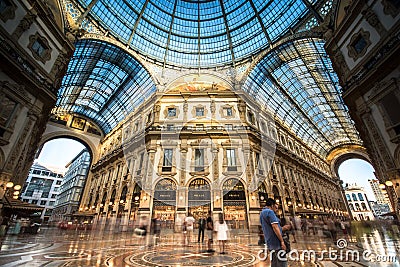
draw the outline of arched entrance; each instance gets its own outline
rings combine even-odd
[[[261,208],[265,207],[267,198],[268,198],[268,194],[265,186],[264,183],[261,182],[259,185],[258,189],[258,193],[260,206]]]
[[[80,222],[87,221],[91,221],[95,213],[91,203],[96,196],[92,194],[87,195],[88,202],[80,204],[92,160],[92,152],[86,143],[78,139],[68,138],[62,138],[57,136],[46,141],[36,152],[35,162],[30,167],[30,171],[23,184],[20,197],[24,202],[36,204],[44,208],[40,215],[40,219],[45,222],[49,221],[55,223],[67,221],[75,221]]]
[[[129,217],[129,222],[135,225],[137,217],[137,215],[140,203],[141,187],[137,184],[136,184],[133,190],[131,202],[131,205]]]
[[[279,208],[277,212],[277,215],[280,216],[282,215],[284,207],[283,208],[282,202],[282,198],[278,189],[276,185],[273,185],[272,189],[273,197],[278,205],[279,205]]]
[[[209,210],[211,210],[211,192],[209,183],[205,179],[201,178],[196,178],[190,182],[188,190],[188,199],[189,211],[193,216],[197,220],[202,216],[206,217]]]
[[[173,229],[175,219],[176,207],[176,195],[177,185],[173,180],[169,179],[162,179],[156,184],[154,193],[153,210],[153,216],[160,216],[162,222],[162,226],[164,227]]]
[[[222,186],[223,192],[223,203],[225,219],[230,227],[233,229],[248,229],[247,212],[246,197],[244,189],[245,189],[243,183],[237,179],[232,178],[225,181]]]

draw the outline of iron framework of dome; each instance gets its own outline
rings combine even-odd
[[[126,1],[120,0],[111,2],[102,0],[82,1],[70,1],[64,0],[65,10],[81,28],[94,35],[106,36],[121,44],[119,47],[105,41],[83,38],[76,43],[76,50],[63,81],[54,113],[70,112],[85,116],[95,121],[107,135],[122,119],[145,99],[157,90],[154,78],[142,63],[148,60],[164,68],[197,69],[236,67],[254,62],[258,55],[263,55],[252,67],[244,81],[242,89],[270,110],[280,120],[317,153],[324,158],[334,147],[345,144],[362,144],[342,99],[337,76],[323,47],[323,40],[307,35],[309,29],[319,24],[332,7],[332,1],[282,1],[244,0],[240,1],[174,0],[159,1],[155,0]],[[128,52],[128,48],[137,52],[138,59]],[[291,38],[294,33],[300,33],[303,37]]]
[[[259,0],[192,0],[118,0],[114,1],[98,0],[80,0],[76,1],[65,1],[65,8],[80,26],[88,32],[109,35],[143,55],[151,58],[163,65],[170,65],[188,68],[208,68],[216,66],[234,65],[255,55],[263,49],[268,47],[283,37],[295,32],[308,30],[322,21],[332,6],[332,0],[275,0],[271,1]]]

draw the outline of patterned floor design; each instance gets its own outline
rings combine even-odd
[[[187,246],[183,246],[180,234],[166,234],[156,246],[151,245],[155,241],[149,238],[146,246],[144,240],[137,237],[130,232],[114,233],[110,232],[61,230],[54,228],[43,229],[38,235],[12,235],[1,238],[0,251],[0,266],[10,267],[19,266],[26,266],[33,267],[37,266],[50,267],[57,266],[68,267],[85,266],[134,267],[200,267],[204,266],[213,267],[243,267],[247,266],[258,267],[270,266],[269,260],[264,261],[259,259],[259,252],[264,247],[257,245],[258,238],[256,234],[242,234],[233,236],[226,249],[226,254],[220,254],[218,246],[213,246],[217,251],[213,253],[206,252],[206,244],[194,242]],[[399,262],[383,263],[333,261],[325,258],[317,262],[313,261],[290,260],[288,266],[293,267],[379,267],[396,267],[400,266]],[[297,235],[298,242],[291,245],[300,252],[309,249],[314,249],[320,252],[335,246],[332,241],[322,237]],[[368,237],[365,240],[369,246],[373,245],[378,248],[381,253],[385,252],[391,255],[399,255],[400,242],[398,237],[387,239],[380,244]],[[360,242],[349,242],[349,248],[361,251]]]

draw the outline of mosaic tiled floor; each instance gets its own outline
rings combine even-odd
[[[164,234],[160,243],[155,246],[151,245],[153,240],[148,238],[146,246],[144,240],[137,237],[130,232],[118,232],[120,233],[93,231],[82,232],[49,228],[42,230],[38,235],[9,235],[1,239],[0,266],[12,267],[17,266],[44,266],[48,267],[59,266],[86,266],[161,267],[192,267],[196,266],[221,267],[247,266],[260,267],[270,266],[269,260],[263,261],[259,259],[259,252],[263,247],[257,245],[258,237],[254,234],[250,235],[241,233],[233,235],[226,249],[226,254],[219,254],[218,246],[214,245],[215,253],[206,252],[206,244],[194,242],[187,246],[183,246],[180,234]],[[389,255],[400,255],[399,238],[375,233],[367,236],[357,242],[349,242],[348,249],[362,251],[364,245]],[[288,266],[295,267],[299,266],[304,267],[314,266],[331,267],[341,266],[346,267],[389,267],[400,266],[400,261],[381,263],[342,261],[333,261],[326,257],[318,262],[311,260],[289,260]],[[292,243],[292,248],[300,252],[311,249],[321,252],[335,246],[335,242],[323,237],[297,235],[297,243]]]

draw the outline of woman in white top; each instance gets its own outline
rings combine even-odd
[[[219,219],[214,225],[215,228],[214,229],[217,234],[217,239],[219,242],[220,254],[225,254],[225,245],[226,241],[228,238],[228,227],[225,221],[224,222],[224,217],[222,213],[219,214]]]
[[[192,235],[193,235],[194,227],[195,220],[191,213],[188,213],[188,215],[184,220],[186,223],[188,244],[191,243]]]

